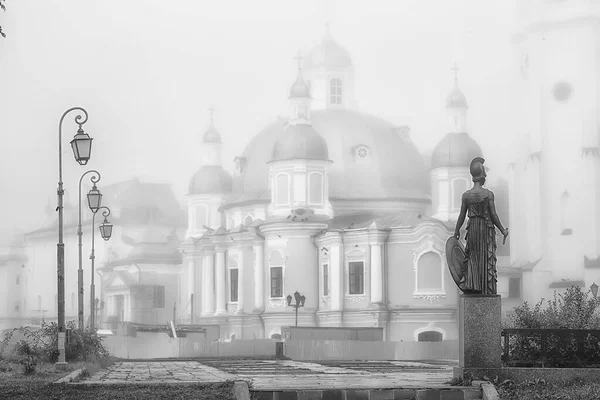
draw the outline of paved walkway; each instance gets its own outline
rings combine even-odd
[[[241,360],[217,359],[193,361],[152,361],[118,362],[106,369],[100,371],[80,383],[87,384],[136,383],[202,383],[221,382],[227,380],[252,380],[253,390],[318,389],[401,388],[434,388],[449,387],[444,383],[452,379],[452,366],[448,364],[429,364],[425,363],[392,361],[388,362],[368,362],[314,363],[285,360]]]

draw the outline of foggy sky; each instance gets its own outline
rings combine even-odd
[[[224,141],[223,162],[225,169],[233,171],[233,159],[262,127],[288,112],[287,94],[296,74],[294,57],[299,50],[304,54],[323,37],[325,21],[330,20],[333,38],[350,52],[355,67],[356,95],[360,109],[401,125],[410,125],[412,138],[422,152],[432,148],[448,132],[444,98],[453,87],[452,63],[458,62],[460,86],[467,98],[469,134],[480,144],[493,174],[504,174],[511,157],[516,127],[511,119],[512,85],[517,70],[510,40],[513,27],[513,1],[484,0],[385,0],[359,1],[223,0],[219,1],[97,0],[8,0],[0,21],[8,38],[0,40],[0,175],[2,222],[0,226],[0,243],[17,230],[24,232],[38,228],[49,198],[55,208],[58,176],[58,120],[69,107],[82,106],[91,114],[84,128],[94,139],[91,162],[83,168],[74,161],[69,143],[77,128],[73,113],[63,124],[64,180],[68,201],[76,205],[77,182],[82,173],[94,167],[104,175],[99,185],[123,181],[136,176],[149,181],[172,182],[176,196],[184,203],[189,179],[200,166],[198,143],[209,122],[208,106],[215,104],[215,123]]]

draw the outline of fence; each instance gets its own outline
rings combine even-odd
[[[600,330],[543,329],[504,329],[502,333],[503,339],[503,350],[502,359],[505,365],[510,366],[572,367],[580,367],[600,365]]]
[[[171,338],[165,333],[138,332],[137,337],[125,336],[109,336],[104,339],[105,346],[114,357],[132,359],[171,358],[213,357],[260,357],[271,358],[276,356],[276,341],[268,339],[236,340],[229,342],[212,341],[190,335],[184,338]],[[440,359],[458,359],[458,341],[432,342],[383,342],[361,341],[313,340],[289,340],[284,343],[284,355],[294,360],[302,361],[337,360],[417,360]]]

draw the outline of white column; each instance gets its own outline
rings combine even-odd
[[[330,246],[329,254],[330,260],[331,289],[331,304],[330,309],[333,311],[338,311],[342,309],[343,288],[342,281],[342,263],[340,251],[340,244]]]
[[[245,282],[246,269],[244,264],[245,262],[244,258],[244,254],[245,248],[241,247],[238,252],[239,256],[238,273],[238,309],[237,313],[243,313],[244,310]]]
[[[215,264],[216,285],[216,313],[226,313],[226,283],[225,276],[226,272],[225,267],[225,259],[224,250],[218,250],[215,256],[216,257]]]
[[[214,265],[214,253],[204,255],[203,265],[204,279],[203,284],[203,288],[205,303],[203,310],[206,314],[213,314],[215,311],[215,296]]]
[[[264,260],[263,245],[259,244],[253,246],[254,254],[254,285],[255,289],[254,296],[254,308],[257,310],[264,310]]]
[[[372,244],[371,249],[371,303],[379,303],[383,301],[382,290],[383,286],[382,273],[382,246],[379,244]]]
[[[183,303],[186,304],[191,298],[191,294],[195,294],[195,276],[194,265],[195,267],[194,258],[192,257],[188,259],[187,282],[187,293],[188,295],[186,301]]]

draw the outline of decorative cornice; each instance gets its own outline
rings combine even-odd
[[[441,300],[446,298],[446,294],[413,294],[413,299],[420,299],[424,301],[425,302],[432,304],[438,302]]]

